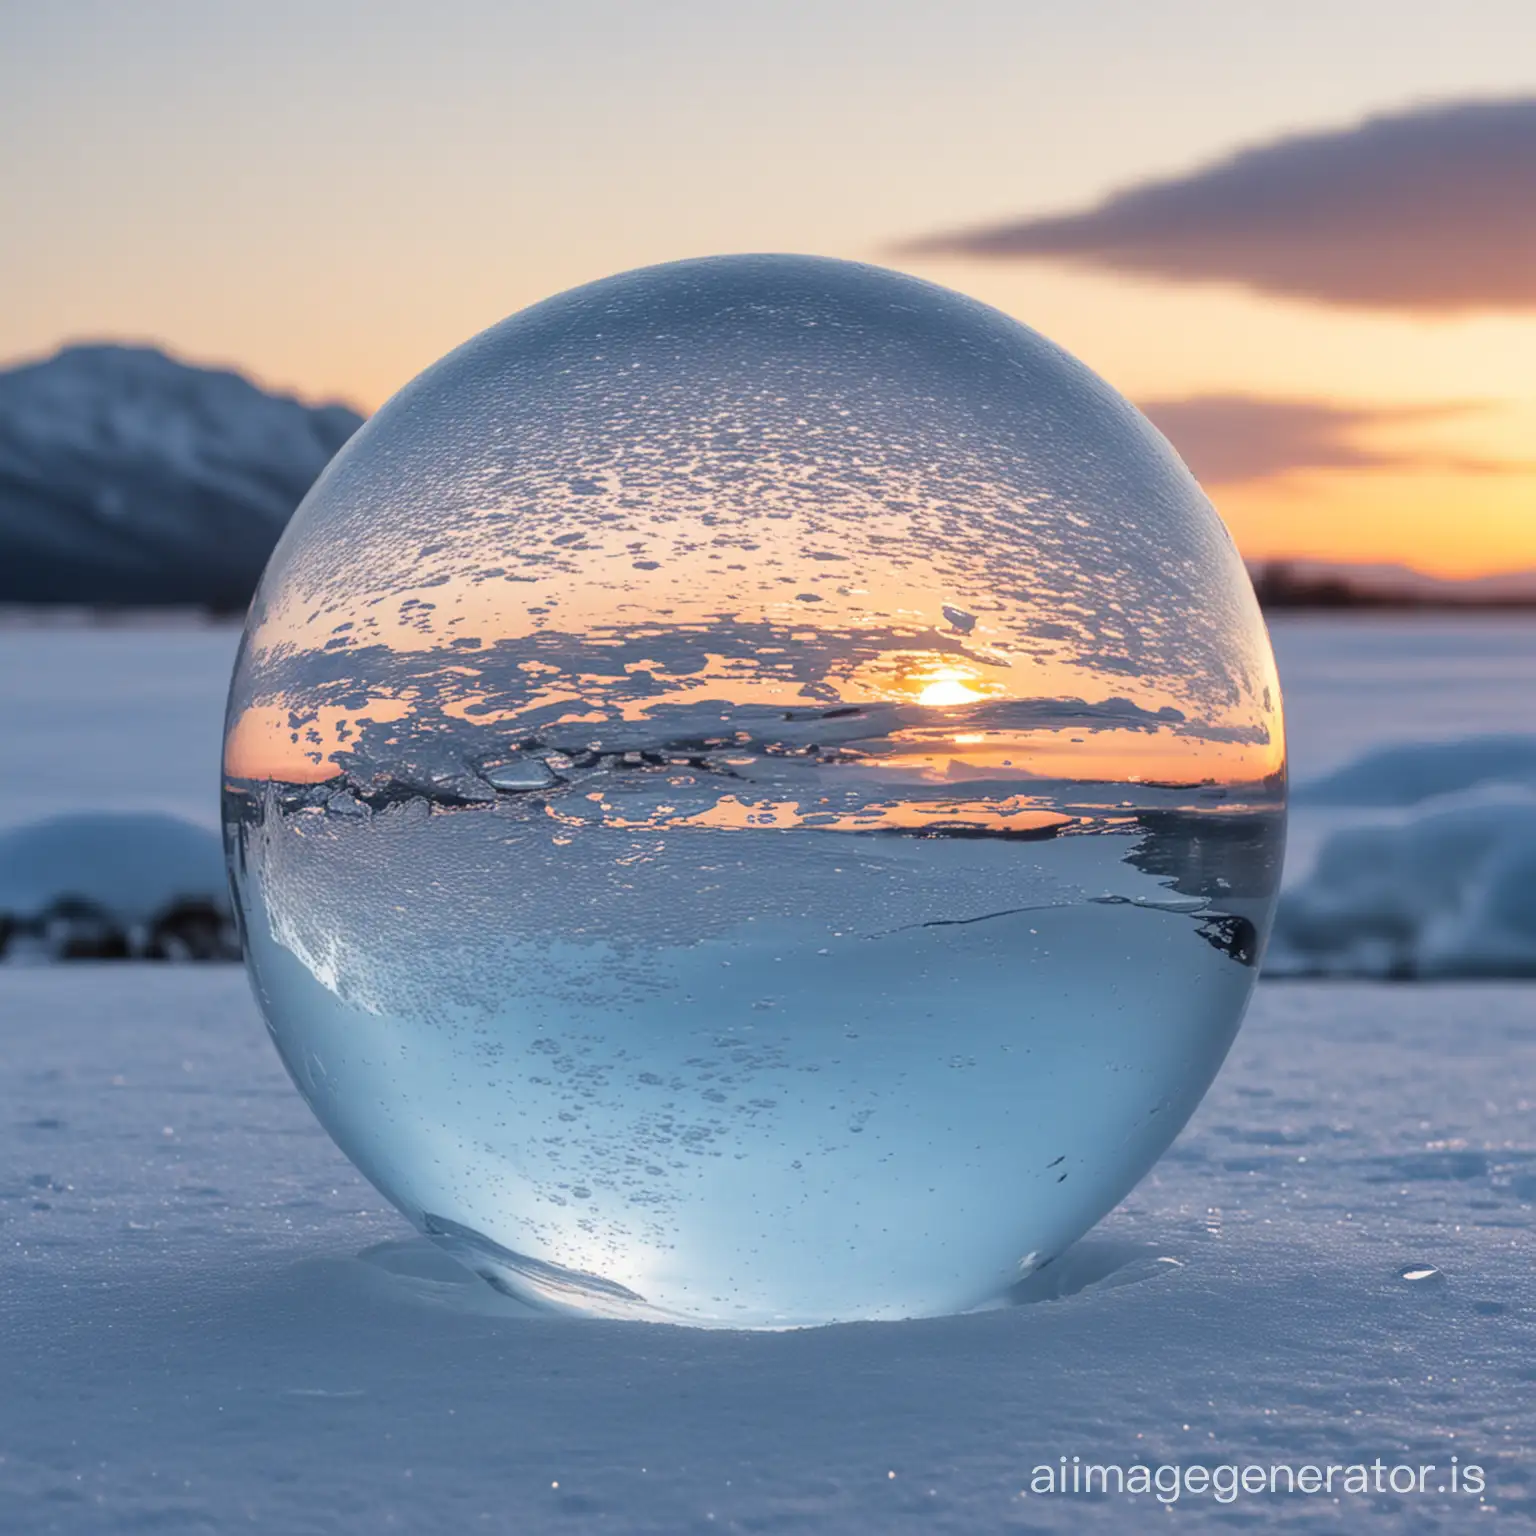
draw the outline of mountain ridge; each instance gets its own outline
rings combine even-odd
[[[286,521],[320,472],[362,422],[362,415],[339,403],[314,405],[262,389],[237,372],[185,363],[152,347],[94,343],[67,347],[49,358],[0,371],[0,603],[203,607],[224,611],[243,608]]]

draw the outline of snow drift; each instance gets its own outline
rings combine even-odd
[[[67,348],[51,359],[0,373],[0,602],[135,605],[187,604],[233,611],[244,607],[286,520],[333,455],[361,423],[361,416],[341,405],[308,406],[292,398],[267,393],[235,373],[189,366],[150,348],[96,345]]]
[[[1407,807],[1441,796],[1494,785],[1536,787],[1536,737],[1519,735],[1487,735],[1457,740],[1408,744],[1381,748],[1297,790],[1293,798],[1297,806]]]
[[[1298,809],[1347,807],[1396,818],[1336,829],[1326,837],[1309,877],[1283,894],[1266,967],[1269,974],[1358,976],[1383,978],[1536,977],[1536,737],[1486,736],[1458,741],[1399,746],[1374,752],[1297,792]]]
[[[151,813],[93,813],[60,816],[0,833],[0,959],[236,959],[239,955],[220,844],[216,834],[175,817]]]

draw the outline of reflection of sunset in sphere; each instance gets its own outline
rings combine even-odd
[[[967,704],[977,700],[982,696],[970,685],[971,675],[954,669],[939,668],[924,681],[917,699],[917,703],[932,706]]]
[[[225,766],[230,852],[256,988],[289,1071],[338,1143],[411,1220],[504,1291],[573,1311],[757,1325],[930,1313],[979,1304],[1070,1243],[1121,1197],[1177,1133],[1221,1061],[1246,1004],[1273,902],[1283,828],[1284,744],[1273,662],[1244,571],[1219,521],[1164,441],[1106,385],[1036,334],[960,296],[878,269],[796,258],[728,258],[639,271],[561,296],[489,330],[415,381],[356,436],[295,515],[255,600],[231,695]]]

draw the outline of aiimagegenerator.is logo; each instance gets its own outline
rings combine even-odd
[[[1484,1467],[1452,1455],[1447,1463],[1393,1463],[1379,1457],[1370,1462],[1336,1463],[1268,1463],[1248,1462],[1192,1463],[1100,1462],[1064,1455],[1032,1468],[1026,1494],[1032,1496],[1147,1496],[1168,1505],[1187,1497],[1208,1498],[1227,1505],[1243,1497],[1286,1495],[1313,1496],[1453,1495],[1482,1499],[1488,1483]]]

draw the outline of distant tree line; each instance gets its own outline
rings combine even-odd
[[[1536,606],[1536,595],[1484,595],[1479,593],[1425,592],[1382,585],[1356,583],[1337,573],[1310,575],[1299,572],[1287,561],[1271,561],[1253,572],[1254,590],[1264,609],[1364,609],[1462,611],[1473,609],[1530,609]]]

